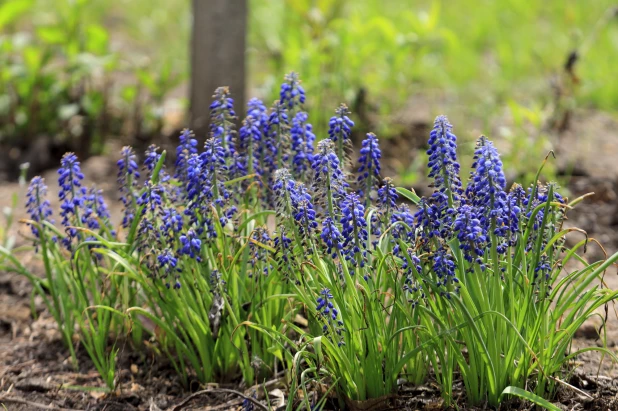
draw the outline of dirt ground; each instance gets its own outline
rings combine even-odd
[[[62,346],[56,326],[37,297],[32,302],[39,316],[34,320],[31,314],[31,288],[26,279],[11,273],[0,272],[0,403],[8,410],[24,411],[29,410],[139,410],[242,409],[243,398],[233,391],[253,392],[233,386],[211,386],[208,393],[193,394],[183,390],[172,369],[163,361],[146,352],[138,354],[121,350],[118,363],[118,389],[115,394],[102,393],[103,384],[84,351],[79,349],[81,368],[77,372],[70,367],[67,350]],[[569,131],[561,135],[559,161],[566,159],[577,166],[568,188],[574,197],[590,192],[594,194],[569,214],[569,225],[584,229],[601,243],[609,255],[618,249],[618,123],[610,117],[595,113],[579,113],[580,118]],[[555,403],[565,410],[618,410],[618,366],[613,366],[607,358],[601,363],[598,355],[590,354],[579,358],[579,369],[569,383],[576,388],[564,389]],[[439,391],[433,383],[418,387],[402,387],[398,397],[390,398],[372,409],[440,409]],[[83,169],[88,179],[107,193],[115,193],[115,167],[113,158],[95,157],[84,162]],[[10,206],[12,193],[17,193],[19,198],[16,220],[25,216],[24,203],[25,188],[15,183],[0,184],[0,210]],[[618,308],[612,304],[608,307],[607,342],[609,348],[618,354]],[[602,345],[596,331],[597,323],[589,323],[577,332],[574,347]],[[613,266],[605,275],[605,286],[618,290],[618,270]],[[44,174],[50,189],[53,208],[57,185],[55,171]],[[604,250],[591,244],[585,257],[592,261],[603,258]],[[285,392],[284,379],[268,382],[268,392]],[[20,245],[26,241],[21,234],[28,232],[17,223],[11,233]],[[121,211],[115,198],[108,198],[113,220],[117,221]],[[503,409],[531,409],[517,401],[504,404]],[[414,149],[406,147],[407,155]],[[194,391],[205,388],[196,385]],[[463,391],[461,386],[454,389]]]

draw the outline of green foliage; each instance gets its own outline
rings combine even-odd
[[[164,97],[185,77],[177,75],[178,68],[169,63],[153,65],[142,61],[129,59],[122,53],[112,51],[112,32],[103,25],[101,5],[95,2],[62,0],[51,4],[45,1],[25,0],[9,0],[0,10],[0,143],[24,150],[42,136],[50,137],[53,145],[87,154],[102,152],[104,139],[127,130],[138,137],[160,135],[163,129]],[[128,77],[130,81],[118,81],[120,77]]]

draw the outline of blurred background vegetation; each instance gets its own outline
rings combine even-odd
[[[345,102],[352,108],[360,131],[371,129],[397,143],[410,138],[409,127],[427,128],[436,114],[449,114],[457,134],[464,139],[463,150],[472,151],[471,142],[482,132],[498,140],[509,174],[530,177],[545,154],[557,144],[553,136],[568,127],[575,108],[599,110],[614,116],[618,107],[618,84],[615,80],[618,63],[618,22],[612,0],[578,1],[548,0],[416,0],[248,0],[248,95],[262,97],[266,102],[275,99],[284,74],[293,70],[300,74],[309,100],[307,106],[318,136],[325,134],[328,119],[338,103]],[[5,0],[0,3],[0,148],[18,163],[41,155],[41,147],[52,157],[70,148],[82,155],[102,153],[109,136],[146,142],[172,135],[186,124],[191,8],[190,0]],[[404,184],[415,184],[424,160],[420,154],[416,159],[405,158],[391,165]]]

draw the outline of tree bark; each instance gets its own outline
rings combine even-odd
[[[235,102],[234,106],[239,118],[245,109],[245,60],[247,16],[247,0],[193,0],[193,23],[191,53],[190,124],[196,135],[200,140],[204,140],[208,135],[209,119],[209,109],[215,89],[220,86],[228,86]]]

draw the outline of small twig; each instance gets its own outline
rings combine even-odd
[[[238,391],[230,389],[218,388],[213,389],[208,389],[196,392],[188,397],[185,400],[167,410],[170,411],[179,411],[189,402],[195,398],[201,395],[209,393],[229,393],[234,394],[241,397],[246,400],[250,401],[264,411],[268,411],[270,409],[255,399],[244,394]]]
[[[78,410],[59,407],[52,405],[47,405],[33,402],[17,398],[5,396],[1,396],[0,399],[0,404],[3,402],[8,402],[26,405],[33,407],[36,407],[40,409],[58,411],[80,411]]]
[[[586,397],[589,399],[593,399],[593,397],[589,394],[582,390],[558,378],[551,376],[549,376],[549,378],[565,386]]]

